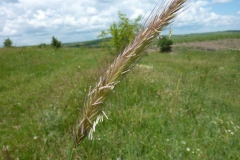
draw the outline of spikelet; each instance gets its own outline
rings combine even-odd
[[[110,67],[106,72],[100,79],[96,86],[92,90],[90,86],[87,102],[86,101],[84,108],[83,117],[76,126],[76,129],[74,133],[75,147],[77,147],[87,135],[91,140],[93,137],[93,133],[98,122],[103,120],[103,115],[107,118],[106,114],[103,110],[102,105],[106,99],[109,93],[113,91],[116,85],[120,82],[121,78],[127,74],[136,64],[144,55],[144,50],[163,29],[174,21],[175,18],[179,11],[187,0],[169,0],[165,0],[159,5],[157,4],[150,15],[145,20],[142,25],[143,26],[140,30],[136,37],[118,56],[114,61]]]

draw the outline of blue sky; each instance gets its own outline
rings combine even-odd
[[[13,41],[13,45],[17,46],[28,45],[37,45],[41,43],[45,43],[50,44],[52,35],[58,38],[62,43],[83,41],[96,39],[101,30],[107,30],[112,22],[117,20],[117,12],[120,11],[126,14],[130,19],[134,19],[140,15],[144,15],[152,10],[158,0],[66,0],[41,0],[37,1],[29,0],[0,0],[0,45],[1,47],[5,39],[9,37]],[[180,15],[172,26],[173,34],[182,34],[208,32],[230,30],[240,30],[240,0],[188,0],[188,9]]]
[[[232,2],[228,3],[222,3],[214,4],[214,8],[213,6],[212,11],[218,14],[224,15],[229,14],[233,14],[233,15],[237,13],[238,10],[240,10],[240,1],[236,1],[235,4],[233,0]]]

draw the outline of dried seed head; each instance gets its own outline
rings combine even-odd
[[[80,143],[88,134],[89,139],[93,139],[93,133],[98,122],[103,119],[103,115],[107,118],[106,114],[102,111],[101,104],[103,104],[109,93],[114,90],[115,87],[120,81],[136,64],[144,55],[144,50],[163,29],[165,27],[173,22],[178,12],[183,6],[183,4],[188,0],[164,0],[162,1],[158,1],[162,4],[157,4],[149,16],[144,21],[141,26],[143,26],[136,37],[119,55],[114,61],[104,75],[100,77],[99,81],[94,89],[89,88],[88,97],[87,101],[84,107],[83,118],[77,126],[75,133],[75,147],[77,147]]]

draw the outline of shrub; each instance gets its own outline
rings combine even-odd
[[[43,48],[47,47],[47,44],[43,43],[42,43],[38,45],[39,48]]]
[[[8,47],[6,48],[12,47],[12,41],[8,38],[6,39],[5,40],[3,44],[4,44],[4,47]]]
[[[139,30],[140,27],[139,22],[141,19],[141,17],[139,17],[133,21],[129,20],[130,19],[126,17],[126,15],[120,12],[118,12],[119,22],[114,22],[110,27],[108,31],[102,31],[100,35],[97,37],[102,38],[103,46],[103,48],[107,49],[111,54],[115,54],[119,53],[132,41],[136,34]],[[110,39],[106,38],[110,35],[111,37],[110,41],[107,41]]]
[[[53,36],[52,39],[52,43],[50,44],[54,47],[58,48],[62,47],[61,41],[57,40],[58,39]]]
[[[158,42],[158,47],[160,47],[160,52],[164,53],[169,52],[171,52],[172,46],[170,46],[174,43],[172,41],[165,36],[164,36],[160,38]]]

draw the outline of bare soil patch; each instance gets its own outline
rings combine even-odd
[[[196,49],[206,50],[210,51],[223,50],[240,50],[240,39],[222,39],[220,40],[207,41],[197,42],[190,42],[174,44],[173,47],[185,46],[186,47],[192,47]]]

